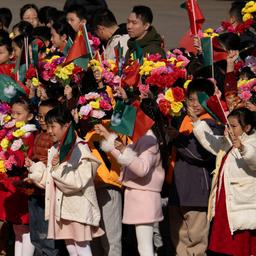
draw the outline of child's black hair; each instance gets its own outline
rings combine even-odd
[[[40,102],[38,107],[49,107],[54,108],[60,105],[60,102],[59,101],[55,99],[50,98],[45,100],[44,100]]]
[[[16,99],[13,103],[12,105],[17,104],[25,106],[25,109],[30,113],[34,115],[35,113],[34,105],[31,102],[28,98],[24,97],[19,97],[21,98]]]
[[[247,79],[251,79],[256,77],[256,76],[249,66],[247,66],[243,68],[242,69],[240,72],[240,76],[242,75],[246,76]]]
[[[32,34],[33,28],[33,27],[29,22],[25,21],[20,21],[20,22],[16,24],[13,26],[13,30],[17,28],[20,33],[21,34],[26,36],[30,36]]]
[[[226,33],[220,34],[218,38],[219,43],[220,43],[226,48],[224,49],[228,51],[231,50],[240,50],[241,47],[240,42],[240,38],[236,33],[228,32]]]
[[[8,8],[0,8],[0,22],[2,25],[3,26],[7,28],[9,28],[10,24],[12,20],[12,13],[10,9]]]
[[[73,120],[72,116],[70,112],[65,106],[60,104],[60,105],[52,109],[46,114],[45,119],[46,124],[51,124],[54,122],[55,122],[61,125],[64,125],[71,122]]]
[[[41,24],[47,25],[56,14],[58,10],[54,7],[50,6],[45,6],[41,8],[40,9],[38,15],[39,20]]]
[[[69,37],[73,40],[75,39],[76,33],[69,23],[66,21],[57,21],[53,23],[52,27],[57,33],[58,34],[62,36],[62,35],[66,35],[68,40],[68,36]]]
[[[97,11],[96,11],[92,18],[92,27],[94,30],[97,29],[97,26],[104,26],[108,28],[118,24],[115,17],[113,13],[108,9],[101,9]]]
[[[88,20],[88,19],[87,15],[88,17],[87,11],[83,5],[76,4],[69,6],[65,12],[67,16],[68,13],[75,13],[77,17],[81,20],[83,19]]]
[[[204,78],[196,78],[198,79],[193,79],[189,84],[187,90],[187,95],[189,98],[190,94],[200,92],[205,92],[208,96],[212,96],[214,94],[215,90],[214,84],[209,80]]]
[[[239,123],[243,129],[248,125],[251,125],[251,128],[249,132],[246,133],[249,134],[255,129],[256,125],[256,114],[254,111],[250,111],[249,109],[243,107],[243,108],[234,109],[228,116],[228,118],[231,117],[236,117]]]
[[[9,36],[8,32],[4,30],[0,30],[0,46],[6,46],[6,47],[8,51],[10,55],[11,54],[13,50],[12,47],[12,41],[9,37]]]
[[[39,11],[37,6],[34,4],[27,4],[25,5],[22,7],[21,6],[20,13],[20,19],[23,20],[23,17],[26,11],[30,9],[34,9],[36,12],[38,16]]]
[[[231,4],[231,8],[229,10],[229,15],[235,17],[236,21],[239,23],[243,23],[242,16],[242,10],[245,5],[245,1],[235,1]]]

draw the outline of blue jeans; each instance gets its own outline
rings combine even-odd
[[[45,219],[44,202],[44,196],[31,196],[30,200],[29,201],[29,214],[30,222],[29,220],[30,231],[30,235],[32,244],[36,247],[36,255],[58,256],[67,255],[62,250],[66,251],[65,250],[65,246],[64,242],[60,240],[56,241],[51,239],[47,239],[48,227],[48,223]]]

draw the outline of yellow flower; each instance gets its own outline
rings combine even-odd
[[[6,150],[8,148],[9,144],[9,140],[6,138],[2,139],[2,140],[0,144],[3,150]]]
[[[17,129],[17,130],[13,132],[13,136],[17,138],[21,137],[25,135],[25,131],[21,129]]]
[[[95,100],[97,101],[92,101],[88,104],[94,109],[100,109],[100,105],[99,100]]]
[[[185,88],[183,89],[187,89],[188,86],[191,81],[192,80],[186,80],[183,86]]]
[[[39,85],[39,81],[38,78],[34,77],[33,77],[31,81],[33,86],[36,87],[40,86]]]
[[[183,103],[181,102],[172,102],[171,105],[172,112],[176,115],[179,114],[180,111],[183,107]]]
[[[249,81],[250,80],[243,79],[239,79],[237,83],[237,87],[239,88],[243,85],[247,84]]]
[[[183,67],[184,62],[183,61],[179,61],[176,63],[176,67],[181,68],[179,67]]]
[[[165,93],[165,96],[164,96],[166,100],[170,101],[168,102],[173,102],[174,101],[173,92],[172,94],[172,89],[168,89]]]
[[[209,29],[205,29],[204,32],[204,33],[211,34],[215,31],[211,28],[207,28]]]
[[[5,173],[6,172],[5,163],[4,165],[4,160],[0,160],[0,173]]]
[[[172,57],[167,60],[172,64],[173,64],[178,60],[174,57]]]
[[[161,61],[159,61],[155,63],[154,68],[165,67],[166,65],[166,63]]]
[[[243,22],[245,22],[250,19],[253,19],[253,15],[249,13],[247,13],[243,15]]]
[[[25,122],[23,121],[17,121],[15,124],[16,128],[20,128],[24,126],[25,124]]]
[[[11,120],[11,116],[9,115],[5,115],[4,118],[4,122],[6,123],[10,121]]]
[[[72,63],[64,67],[60,66],[61,65],[57,66],[57,67],[54,73],[55,73],[55,75],[59,78],[63,80],[65,80],[69,79],[69,76],[72,75],[72,72],[74,68],[74,64]]]

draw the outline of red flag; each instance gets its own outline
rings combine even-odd
[[[144,136],[149,129],[153,126],[155,122],[142,111],[140,107],[139,108],[140,103],[139,101],[135,101],[132,105],[137,108],[136,117],[132,139],[133,143],[135,143],[140,137]]]
[[[220,100],[217,95],[214,95],[208,98],[207,103],[208,108],[212,111],[221,122],[226,125],[228,122],[227,118],[225,114],[224,109],[220,101]]]
[[[140,69],[140,65],[138,60],[135,60],[131,65],[127,66],[124,70],[124,74],[122,80],[122,85],[129,85],[127,86],[132,87],[137,86],[140,78],[140,74],[139,73]]]
[[[187,0],[186,5],[186,6],[188,13],[190,25],[190,29],[192,34],[195,35],[197,35],[199,30],[202,28],[202,24],[204,23],[205,19],[200,9],[196,0]]]
[[[197,49],[194,46],[194,39],[191,35],[191,32],[189,31],[187,31],[180,40],[179,45],[179,47],[184,48],[189,52],[191,52],[195,54],[197,53]]]
[[[80,29],[77,34],[72,46],[71,47],[68,52],[67,56],[63,64],[68,64],[76,59],[77,59],[88,54],[87,46],[86,43],[84,33],[82,29]]]
[[[218,41],[218,39],[219,38],[215,37],[212,39],[213,49],[213,61],[214,63],[222,60],[226,60],[227,58],[227,53],[223,47],[222,47]]]
[[[9,76],[15,80],[16,80],[16,75],[17,74],[13,73],[15,68],[15,63],[11,63],[9,64],[1,64],[0,67],[0,74],[4,74]]]

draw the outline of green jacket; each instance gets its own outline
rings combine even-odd
[[[146,35],[143,38],[139,40],[135,40],[134,38],[130,38],[127,43],[128,45],[128,49],[125,58],[126,64],[130,58],[132,53],[135,52],[137,47],[139,46],[142,50],[143,57],[144,56],[146,56],[148,54],[153,54],[157,53],[161,54],[165,59],[165,52],[163,48],[161,48],[162,39],[160,35],[157,33],[156,29],[152,26],[151,26],[148,31]]]

